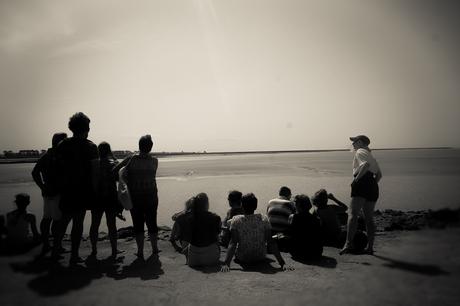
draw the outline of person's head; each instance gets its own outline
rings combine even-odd
[[[193,209],[194,204],[195,200],[195,197],[192,197],[188,199],[185,203],[185,211],[192,211]]]
[[[351,137],[350,138],[351,142],[352,140],[353,149],[356,150],[362,148],[366,148],[368,147],[370,143],[370,139],[367,136],[363,135],[357,135],[359,136]]]
[[[228,200],[230,207],[240,207],[241,205],[242,194],[240,191],[234,190],[232,191],[230,191],[228,195]]]
[[[284,186],[280,188],[279,192],[279,196],[289,199],[290,199],[292,194],[290,188],[289,188],[285,186]]]
[[[55,148],[56,148],[61,141],[67,138],[67,135],[68,134],[60,132],[62,133],[55,133],[52,138],[52,147]]]
[[[141,153],[148,154],[152,150],[153,144],[152,138],[151,135],[143,135],[145,136],[141,136],[139,140],[139,150]]]
[[[26,208],[30,203],[30,196],[26,193],[20,193],[15,195],[15,203],[18,209],[21,210],[25,210]]]
[[[105,158],[109,158],[113,157],[113,154],[111,149],[110,144],[104,141],[98,145],[98,149],[99,155],[101,159]]]
[[[208,197],[206,193],[200,193],[195,196],[193,204],[193,212],[196,213],[204,212],[209,210],[209,201]]]
[[[296,210],[299,213],[308,213],[312,206],[310,200],[308,196],[304,194],[299,194],[301,195],[296,195],[294,199]]]
[[[90,130],[90,120],[84,113],[80,112],[78,112],[73,115],[69,120],[68,127],[72,132],[75,137],[87,138],[88,134]]]
[[[258,201],[256,197],[253,193],[249,193],[242,196],[241,201],[242,208],[244,212],[244,214],[249,215],[254,213],[254,212],[257,208],[257,203]]]
[[[324,189],[319,189],[314,195],[312,199],[313,205],[319,208],[322,208],[326,206],[328,201],[328,194],[326,190]]]

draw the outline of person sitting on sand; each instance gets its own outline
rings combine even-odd
[[[52,148],[49,148],[45,154],[37,161],[32,171],[32,176],[35,182],[41,191],[43,199],[43,216],[40,223],[40,227],[43,243],[42,254],[47,253],[51,248],[49,242],[50,227],[53,238],[56,234],[58,223],[62,215],[59,205],[60,200],[58,178],[58,167],[56,149],[59,143],[68,137],[66,133],[55,133],[52,138]]]
[[[7,251],[14,252],[19,252],[26,251],[40,243],[39,239],[40,239],[36,223],[36,216],[27,212],[27,207],[30,203],[30,196],[25,193],[20,193],[15,196],[15,202],[17,209],[8,213],[6,219],[6,228],[7,234],[5,242]],[[30,234],[32,231],[32,238]]]
[[[309,213],[312,206],[309,198],[306,194],[296,195],[294,201],[297,212],[289,217],[289,223],[290,227],[288,232],[289,238],[289,251],[293,258],[300,259],[316,259],[321,257],[323,250],[321,227],[321,222],[319,218]]]
[[[291,191],[288,187],[282,186],[279,191],[279,197],[274,199],[270,200],[267,207],[267,215],[271,226],[272,234],[285,233],[289,227],[288,219],[290,215],[295,213],[295,207],[294,203],[290,200],[291,196]]]
[[[113,154],[109,143],[105,142],[101,142],[98,146],[99,158],[93,172],[93,181],[96,194],[96,202],[91,212],[90,241],[91,241],[92,251],[91,255],[95,257],[97,253],[97,247],[99,228],[103,214],[105,213],[112,253],[111,254],[112,258],[116,258],[116,255],[121,252],[117,248],[117,237],[116,216],[122,212],[123,208],[117,197],[116,174],[113,169],[118,163]]]
[[[189,244],[191,240],[190,236],[190,232],[186,230],[186,225],[185,223],[186,217],[192,213],[193,205],[196,197],[192,197],[185,202],[185,206],[183,211],[176,213],[171,217],[174,222],[171,232],[170,239],[171,244],[177,252],[183,253],[186,251]]]
[[[235,216],[244,214],[241,204],[242,192],[235,190],[229,192],[228,197],[228,201],[230,208],[227,213],[222,224],[222,228],[219,239],[222,246],[227,247],[230,241],[231,236],[229,227],[230,227],[229,221]]]
[[[7,238],[7,230],[5,222],[5,217],[2,215],[0,215],[0,252],[1,254],[4,250],[5,246],[4,247],[6,236]]]
[[[231,234],[231,241],[226,256],[225,263],[221,270],[223,272],[228,272],[230,269],[230,264],[235,255],[235,261],[244,264],[251,265],[266,261],[267,247],[269,245],[279,264],[283,270],[289,270],[293,268],[285,266],[285,262],[271,236],[271,228],[270,223],[267,217],[260,214],[253,214],[257,207],[257,199],[254,194],[250,193],[242,196],[242,208],[245,214],[234,216],[231,220],[230,228]]]
[[[213,266],[219,264],[220,254],[220,248],[218,242],[218,237],[221,226],[221,218],[217,215],[209,211],[209,201],[208,196],[204,193],[200,193],[195,198],[192,207],[192,213],[184,215],[181,230],[183,229],[185,233],[189,233],[189,244],[184,253],[186,254],[187,260],[187,265],[192,267],[199,266]]]
[[[62,217],[60,221],[53,246],[52,258],[56,260],[59,259],[62,246],[62,241],[70,221],[72,221],[71,242],[71,252],[70,263],[72,265],[83,262],[83,259],[79,257],[79,249],[82,237],[86,211],[92,208],[95,201],[95,196],[92,179],[93,165],[98,161],[98,150],[96,145],[87,138],[90,130],[90,119],[84,114],[80,112],[73,115],[69,120],[68,126],[74,136],[65,139],[60,142],[56,150],[58,165],[59,181],[60,203],[60,209],[62,213]]]
[[[343,218],[342,214],[346,214],[348,207],[343,203],[337,199],[335,197],[333,194],[328,194],[325,189],[321,189],[315,193],[312,199],[313,205],[315,206],[313,214],[318,217],[321,221],[322,227],[322,233],[324,245],[333,246],[337,246],[339,243],[339,238],[341,234],[341,225],[339,217],[340,215]],[[328,205],[328,199],[332,200],[338,205]]]

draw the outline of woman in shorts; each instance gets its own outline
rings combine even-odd
[[[379,190],[378,183],[382,177],[380,168],[376,160],[373,156],[369,147],[370,141],[368,137],[364,135],[360,135],[355,137],[350,137],[355,153],[353,161],[353,181],[351,185],[351,202],[347,225],[347,237],[345,245],[339,254],[352,253],[354,252],[353,240],[357,229],[358,217],[361,211],[363,212],[366,224],[366,228],[368,237],[368,244],[365,250],[366,253],[373,254],[373,247],[375,227],[373,217],[375,205],[379,195]]]

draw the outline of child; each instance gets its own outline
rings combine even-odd
[[[231,236],[229,228],[230,226],[229,222],[234,216],[243,214],[243,210],[241,206],[241,202],[242,194],[240,191],[234,190],[229,192],[228,197],[228,201],[230,208],[227,212],[226,216],[222,223],[222,227],[221,232],[219,236],[219,242],[221,246],[228,247],[230,240]]]
[[[36,224],[36,219],[34,215],[27,213],[26,209],[30,202],[30,196],[25,193],[20,193],[15,196],[15,202],[17,209],[7,214],[7,225],[6,223],[7,231],[6,244],[8,251],[26,251],[39,244],[39,235]],[[32,231],[33,237],[30,237],[30,230]]]

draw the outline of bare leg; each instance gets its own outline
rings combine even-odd
[[[159,250],[158,249],[157,243],[158,237],[157,233],[149,233],[149,237],[152,249],[152,254],[158,254]]]
[[[101,210],[95,210],[95,209],[91,211],[91,220],[92,218],[90,229],[90,239],[92,248],[92,252],[91,255],[96,255],[97,253],[97,249],[98,233],[103,213],[103,211]]]
[[[56,227],[56,231],[54,235],[53,247],[52,256],[55,259],[57,259],[61,250],[62,246],[62,241],[65,234],[67,230],[68,225],[72,219],[72,215],[67,213],[63,214],[62,218],[57,222]]]
[[[137,256],[142,259],[144,258],[144,233],[136,233],[136,242],[138,249]]]
[[[341,254],[346,252],[348,249],[352,249],[353,247],[353,241],[357,228],[358,217],[361,210],[366,201],[364,198],[360,197],[353,197],[350,204],[350,211],[348,215],[347,230],[347,236],[345,245],[342,249]]]
[[[43,252],[45,252],[49,251],[50,247],[49,240],[50,228],[52,220],[51,218],[43,218],[40,223],[40,229],[42,237],[43,245]]]
[[[373,253],[373,247],[375,234],[374,213],[375,206],[376,202],[371,202],[367,201],[363,206],[363,211],[365,219],[366,225],[366,229],[368,237],[368,245],[366,249],[367,254],[368,253]]]
[[[117,244],[117,235],[116,220],[116,216],[115,212],[107,212],[106,210],[106,218],[109,235],[110,242],[112,251],[112,257],[116,257],[117,253],[118,253]]]
[[[71,263],[76,263],[81,261],[81,258],[79,258],[79,247],[80,245],[83,232],[83,227],[86,211],[85,210],[83,211],[74,212],[73,215],[72,221],[71,240],[71,260],[70,258]]]

